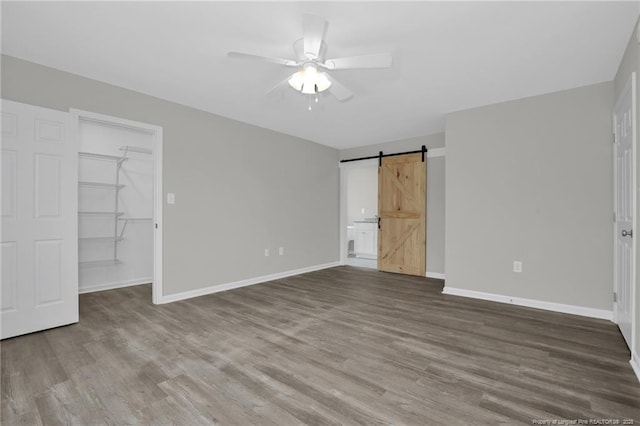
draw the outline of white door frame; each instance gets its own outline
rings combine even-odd
[[[75,109],[70,109],[70,113],[74,116],[78,127],[78,134],[81,120],[123,127],[139,131],[143,131],[151,134],[154,145],[153,153],[154,165],[154,177],[153,181],[154,191],[153,201],[154,207],[153,219],[154,227],[154,242],[152,296],[152,300],[154,304],[158,304],[162,303],[163,291],[163,271],[162,267],[163,253],[163,145],[163,129],[159,126],[101,114]]]
[[[345,266],[348,254],[347,251],[347,171],[358,168],[377,166],[378,164],[378,159],[372,159],[368,160],[364,160],[344,163],[339,163],[340,175],[340,246],[340,264]]]
[[[637,192],[638,188],[637,181],[637,125],[636,121],[637,116],[636,95],[636,73],[632,72],[621,94],[614,104],[614,112],[612,115],[612,125],[614,136],[616,131],[616,119],[615,112],[625,93],[631,89],[632,105],[632,149],[633,153],[632,160],[632,229],[634,234],[632,238],[632,253],[631,280],[631,342],[630,349],[633,355],[635,342],[636,312],[636,260],[638,231],[637,226]],[[614,256],[613,261],[613,292],[617,292],[617,243],[617,224],[614,220],[613,227],[613,252]],[[617,206],[617,144],[613,143],[613,200],[614,212],[616,212]],[[618,324],[616,305],[616,301],[612,302],[613,319],[614,323]]]

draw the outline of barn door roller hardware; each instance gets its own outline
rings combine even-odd
[[[401,152],[398,153],[384,154],[383,151],[379,151],[378,155],[374,156],[361,157],[357,158],[350,159],[340,160],[340,163],[344,163],[358,161],[373,159],[378,159],[379,165],[381,168],[382,164],[382,158],[387,157],[403,155],[410,154],[421,153],[422,157],[422,162],[424,162],[426,154],[429,150],[423,144],[420,150]]]

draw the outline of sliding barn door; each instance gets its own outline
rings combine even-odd
[[[426,200],[426,163],[423,159],[422,154],[418,153],[382,158],[382,164],[379,168],[379,209],[380,225],[378,241],[378,269],[382,271],[424,276],[426,261],[426,236],[425,232]]]
[[[75,126],[70,114],[58,111],[2,100],[2,151],[1,155],[2,177],[2,238],[1,247],[0,338],[6,338],[67,324],[78,321],[78,303],[77,188],[78,152]]]

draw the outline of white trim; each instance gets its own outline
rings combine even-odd
[[[444,157],[446,156],[446,147],[442,147],[440,148],[432,148],[428,149],[427,154],[427,158],[431,158]]]
[[[154,248],[152,298],[154,304],[162,303],[163,291],[163,201],[163,129],[159,126],[101,114],[70,108],[70,113],[76,118],[79,130],[80,120],[86,120],[110,125],[114,125],[151,133],[154,143],[153,155],[154,161],[154,211],[153,215],[154,231]]]
[[[347,194],[346,186],[347,174],[346,172],[347,168],[343,167],[341,162],[339,169],[339,177],[340,181],[339,183],[340,187],[339,200],[339,252],[339,260],[341,265],[346,265],[346,261],[348,256],[347,237],[347,210],[346,212],[347,199],[346,192]]]
[[[617,152],[617,146],[615,142],[616,132],[616,122],[615,105],[612,114],[612,136],[614,139],[612,146],[612,174],[613,180],[612,184],[613,198],[612,242],[613,258],[613,268],[612,272],[613,276],[612,285],[612,291],[614,294],[617,290],[617,277],[618,273],[617,269],[617,219],[616,221],[617,213]],[[612,299],[612,321],[617,324],[618,322],[616,306],[616,302]]]
[[[347,174],[347,170],[373,166],[377,167],[378,163],[378,159],[371,159],[354,162],[344,163],[339,163],[340,185],[340,222],[339,240],[340,244],[339,250],[340,256],[340,265],[346,265],[348,256],[347,249]]]
[[[159,126],[154,136],[155,147],[154,154],[154,247],[154,259],[153,263],[154,273],[152,287],[152,302],[155,304],[160,304],[164,293],[163,286],[163,202],[164,198],[163,185],[163,128]]]
[[[630,363],[635,374],[638,380],[640,381],[640,357],[637,353],[633,352],[632,351],[632,356],[630,362]]]
[[[122,282],[117,282],[102,284],[97,285],[84,288],[79,288],[79,294],[83,294],[102,291],[133,286],[152,283],[152,277],[147,277],[145,278],[135,279]]]
[[[335,267],[340,265],[339,261],[323,264],[281,272],[243,280],[227,283],[219,284],[203,288],[199,288],[194,290],[168,295],[163,297],[160,303],[168,303],[215,293],[233,289],[257,284],[297,275],[306,273]]]
[[[637,81],[636,72],[632,72],[632,138],[632,192],[632,230],[637,230],[637,190],[638,186],[637,175],[637,157],[638,153],[637,148],[637,102],[636,93]],[[636,324],[638,321],[636,307],[636,295],[637,279],[636,272],[637,238],[632,238],[632,263],[631,286],[631,342],[630,349],[632,353],[635,349]]]
[[[445,286],[442,292],[444,294],[497,302],[557,312],[601,319],[612,320],[613,311],[607,310],[597,309],[573,305],[562,304],[536,300],[489,293],[475,291]]]
[[[425,275],[427,278],[431,278],[444,280],[445,279],[445,275],[444,273],[432,272],[427,271]]]
[[[118,126],[140,131],[141,130],[149,133],[153,133],[161,128],[158,126],[117,117],[91,112],[73,108],[69,108],[69,112],[83,120],[91,121],[114,126]]]

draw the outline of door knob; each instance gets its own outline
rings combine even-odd
[[[633,236],[633,232],[632,230],[626,231],[628,230],[622,230],[621,233],[622,237],[627,237],[627,236],[631,237]]]

